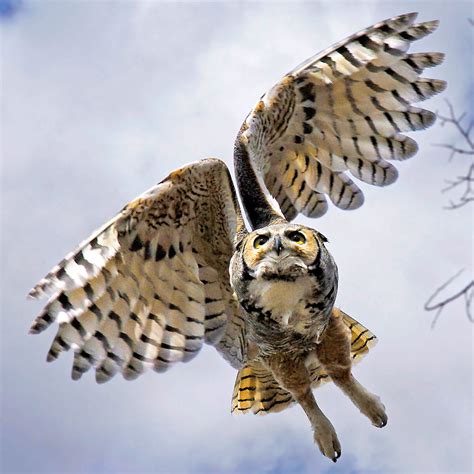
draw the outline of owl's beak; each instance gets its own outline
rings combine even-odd
[[[278,256],[279,254],[280,256],[281,251],[283,248],[282,244],[281,237],[277,235],[274,240],[274,248]]]

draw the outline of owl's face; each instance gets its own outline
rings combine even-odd
[[[328,253],[324,246],[325,238],[315,230],[298,224],[278,224],[259,229],[247,235],[240,247],[241,262],[239,262],[243,273],[248,272],[250,277],[259,280],[282,280],[293,281],[315,270],[321,259],[321,253]]]

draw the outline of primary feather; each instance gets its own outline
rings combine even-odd
[[[235,235],[243,225],[227,166],[218,160],[208,159],[182,168],[126,206],[123,211],[70,254],[33,288],[29,295],[36,298],[52,293],[51,299],[32,325],[31,333],[39,333],[56,321],[61,323],[48,355],[48,360],[55,360],[61,352],[72,348],[75,352],[72,376],[76,379],[92,367],[96,367],[96,376],[99,383],[107,380],[120,371],[127,379],[135,378],[149,366],[162,372],[175,362],[189,360],[196,355],[204,342],[216,345],[233,366],[241,366],[246,347],[238,336],[243,327],[237,304],[230,288],[227,263],[232,255]]]
[[[407,53],[411,43],[433,32],[438,24],[437,20],[413,25],[416,14],[408,14],[390,19],[363,30],[306,61],[289,73],[260,99],[248,116],[237,139],[245,147],[255,174],[277,201],[285,217],[291,221],[299,212],[309,217],[319,217],[327,211],[326,195],[337,208],[356,209],[365,201],[362,192],[352,180],[350,175],[372,185],[383,186],[393,183],[397,178],[397,169],[388,161],[408,159],[417,152],[417,143],[400,132],[423,129],[433,124],[435,117],[433,113],[411,105],[426,99],[443,90],[446,84],[442,80],[419,78],[424,69],[442,63],[443,55],[439,53]]]

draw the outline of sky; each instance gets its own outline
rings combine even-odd
[[[434,143],[454,143],[457,137],[451,128],[436,123],[431,129],[413,134],[421,149],[413,159],[398,164],[399,182],[383,190],[362,185],[367,199],[362,209],[350,212],[333,208],[320,220],[297,217],[297,221],[317,228],[330,239],[329,248],[339,266],[340,280],[337,305],[369,327],[379,338],[378,346],[353,371],[360,381],[383,399],[390,420],[384,430],[375,429],[334,385],[328,384],[315,392],[318,402],[337,430],[343,453],[337,465],[322,456],[313,442],[308,421],[299,406],[267,417],[230,415],[230,401],[236,372],[208,346],[191,363],[178,365],[165,374],[147,373],[132,383],[117,377],[105,385],[96,385],[92,373],[75,383],[70,379],[71,353],[51,365],[44,361],[55,330],[33,337],[26,332],[43,303],[25,300],[29,289],[72,248],[125,204],[178,167],[204,157],[219,157],[231,167],[234,138],[243,120],[263,92],[304,59],[364,27],[388,17],[415,10],[421,21],[441,19],[438,32],[414,45],[413,51],[443,51],[447,56],[445,63],[426,75],[449,81],[447,91],[423,105],[431,110],[446,113],[446,98],[461,112],[474,102],[472,30],[466,18],[474,16],[470,2],[262,2],[251,2],[57,1],[0,0],[1,294],[1,473],[74,473],[439,473],[472,472],[473,460],[473,325],[468,322],[461,303],[447,308],[434,329],[423,305],[434,289],[463,267],[465,280],[472,271],[472,210],[466,207],[452,212],[443,209],[449,198],[440,192],[446,181],[468,168],[461,157],[449,162],[447,153]]]

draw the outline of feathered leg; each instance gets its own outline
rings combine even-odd
[[[272,371],[275,378],[284,389],[291,393],[294,398],[302,407],[311,423],[312,428],[314,432],[314,439],[323,455],[327,456],[335,462],[341,456],[341,447],[334,428],[328,418],[326,417],[317,404],[311,389],[309,374],[303,360],[290,358],[286,355],[275,355],[267,358],[266,363]]]
[[[350,341],[350,331],[339,318],[332,317],[321,341],[317,348],[317,357],[324,368],[333,381],[352,401],[359,410],[370,419],[373,425],[377,427],[384,427],[387,423],[387,417],[384,406],[381,402],[379,397],[366,390],[355,378],[351,372]]]

